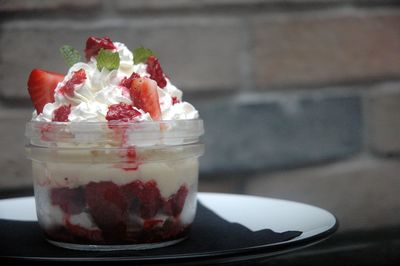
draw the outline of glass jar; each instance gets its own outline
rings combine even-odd
[[[28,140],[26,147],[28,156],[32,161],[35,197],[38,220],[47,240],[56,245],[66,248],[82,250],[103,250],[146,249],[166,246],[179,242],[187,237],[196,212],[196,198],[199,168],[198,159],[203,153],[204,147],[198,140],[204,131],[202,119],[194,120],[152,121],[130,123],[82,122],[78,123],[40,122],[29,122],[26,127],[26,136]]]

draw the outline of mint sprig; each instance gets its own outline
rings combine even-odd
[[[68,66],[72,67],[71,66],[79,62],[80,62],[81,57],[80,53],[76,49],[71,46],[67,45],[65,45],[59,48],[60,52]]]
[[[150,49],[142,47],[140,47],[133,50],[133,58],[134,64],[144,63],[147,59],[149,56],[154,55],[154,52]]]
[[[118,69],[120,64],[120,60],[119,53],[117,52],[112,52],[112,51],[101,48],[96,58],[97,63],[97,67],[100,71],[104,68],[108,69],[109,70]]]

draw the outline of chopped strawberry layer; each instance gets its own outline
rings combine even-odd
[[[150,74],[150,78],[157,82],[157,84],[160,88],[164,88],[166,86],[167,82],[164,74],[160,64],[158,60],[155,56],[149,56],[147,60],[147,67],[146,69],[149,74]]]
[[[106,118],[107,121],[121,121],[126,122],[131,121],[136,117],[140,115],[141,113],[133,108],[131,105],[124,103],[120,103],[118,104],[114,104],[110,106],[107,113]]]
[[[67,122],[69,121],[68,117],[71,112],[71,105],[64,105],[54,110],[53,117],[52,121],[59,122]]]
[[[51,203],[60,207],[64,214],[64,226],[55,232],[46,232],[50,238],[66,240],[70,242],[99,244],[110,243],[150,243],[179,238],[186,234],[189,228],[181,223],[179,215],[182,211],[188,192],[187,186],[182,185],[175,194],[166,199],[162,197],[156,182],[152,180],[146,182],[137,180],[121,186],[109,181],[91,182],[84,187],[76,188],[54,188],[50,190]],[[70,215],[76,215],[81,213],[87,213],[94,224],[87,228],[80,224],[72,224]],[[160,219],[166,214],[170,217]],[[138,220],[139,216],[143,221]],[[159,212],[160,216],[156,216]]]
[[[83,83],[86,79],[86,73],[83,69],[79,69],[81,70],[75,71],[70,80],[67,81],[64,86],[62,86],[59,90],[59,92],[66,95],[70,97],[73,97],[74,95],[75,86]]]
[[[89,61],[92,56],[96,56],[100,50],[101,48],[111,50],[117,49],[116,48],[112,41],[109,37],[105,37],[101,38],[95,37],[92,36],[87,39],[85,51],[85,55],[87,60]]]

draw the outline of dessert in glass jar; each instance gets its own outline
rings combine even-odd
[[[203,154],[203,144],[198,140],[203,133],[203,123],[194,107],[182,99],[182,92],[173,85],[165,75],[158,60],[151,50],[141,47],[131,52],[124,44],[112,41],[107,37],[102,38],[88,37],[85,52],[87,62],[80,62],[79,52],[69,46],[64,46],[61,50],[66,60],[71,66],[66,76],[39,69],[33,70],[28,80],[28,89],[35,108],[32,119],[26,126],[27,153],[32,162],[35,195],[38,220],[47,240],[55,245],[71,249],[90,250],[147,249],[170,245],[187,238],[195,215],[198,172],[198,158]]]

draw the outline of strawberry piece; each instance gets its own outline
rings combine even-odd
[[[150,78],[156,81],[158,86],[161,88],[163,88],[166,86],[167,82],[164,74],[160,64],[158,60],[155,56],[149,56],[147,60],[147,66],[146,71],[150,74]]]
[[[69,215],[81,213],[85,205],[85,197],[84,192],[82,188],[76,188],[72,189],[64,187],[62,188],[53,188],[50,192],[50,196],[51,204],[59,206],[65,213]]]
[[[172,104],[174,105],[181,102],[179,100],[177,97],[173,96],[172,99]]]
[[[98,227],[103,231],[103,236],[110,240],[122,239],[126,231],[126,222],[128,211],[127,209],[128,205],[122,192],[118,186],[111,182],[106,181],[102,182],[90,182],[86,187],[85,194],[90,213]]]
[[[140,78],[140,75],[134,72],[133,72],[131,76],[128,79],[127,77],[123,78],[123,79],[120,83],[119,85],[123,87],[128,88],[128,89],[132,87],[131,86],[133,79]]]
[[[100,50],[101,48],[106,49],[112,50],[116,49],[112,41],[109,37],[105,37],[101,38],[91,36],[87,39],[86,43],[85,54],[87,60],[89,61],[92,56],[96,56]]]
[[[160,192],[155,181],[152,180],[145,183],[144,187],[139,199],[140,201],[140,207],[141,217],[144,219],[148,219],[154,217],[162,206],[162,200]]]
[[[165,202],[164,203],[164,210],[167,214],[172,215],[175,217],[179,215],[182,211],[186,198],[188,194],[188,190],[186,186],[182,185],[178,190],[176,193],[169,197],[167,201]]]
[[[140,115],[141,113],[133,108],[131,105],[124,103],[120,103],[118,104],[114,104],[109,106],[106,118],[107,121],[120,121],[127,122],[132,120],[136,117]]]
[[[57,84],[63,80],[64,76],[60,74],[39,69],[34,69],[30,74],[28,82],[28,89],[31,99],[36,110],[38,114],[42,112],[44,106],[48,103],[54,102],[54,91],[57,86]]]
[[[143,182],[139,180],[136,180],[134,181],[123,186],[122,185],[122,189],[126,198],[130,201],[136,198],[138,199],[140,198],[144,188]]]
[[[102,232],[100,230],[96,229],[87,229],[79,225],[72,224],[67,218],[65,221],[65,226],[69,233],[75,237],[81,238],[94,242],[102,242],[103,240]]]
[[[53,117],[52,121],[59,122],[67,122],[69,121],[68,117],[71,111],[71,105],[64,105],[54,110]]]
[[[161,111],[159,102],[159,98],[157,90],[157,84],[153,80],[146,78],[138,78],[133,80],[131,86],[130,93],[131,99],[134,106],[144,111],[149,113],[153,120],[161,120]]]
[[[83,69],[79,69],[81,70],[75,71],[70,80],[69,80],[60,88],[59,92],[63,94],[65,94],[71,97],[75,96],[74,95],[75,86],[83,83],[86,79],[87,78],[86,75],[85,71]]]
[[[140,212],[140,216],[144,219],[149,219],[155,216],[160,208],[162,207],[162,201],[161,194],[159,190],[155,181],[153,180],[144,183],[138,180],[123,186],[123,189],[125,196],[129,201],[131,205],[130,208],[132,211],[136,211]]]

